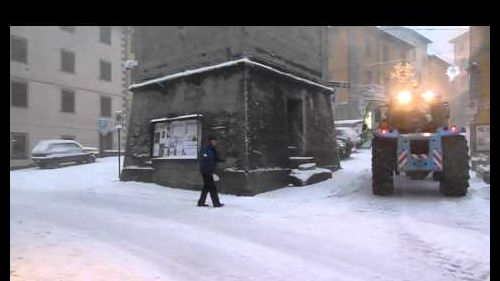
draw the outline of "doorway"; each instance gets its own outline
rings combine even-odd
[[[300,151],[302,150],[303,138],[304,138],[303,129],[303,104],[302,100],[298,99],[287,99],[287,112],[288,132],[288,136],[289,144],[296,147]]]

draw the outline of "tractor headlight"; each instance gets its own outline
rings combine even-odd
[[[412,100],[412,96],[410,92],[408,91],[402,91],[397,94],[397,99],[400,104],[407,104]]]
[[[434,99],[435,95],[432,91],[427,91],[423,93],[422,94],[423,99],[427,102],[431,102]]]

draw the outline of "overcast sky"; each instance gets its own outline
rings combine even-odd
[[[436,55],[444,59],[450,63],[453,63],[453,45],[449,42],[450,40],[467,31],[468,31],[468,26],[406,26],[416,30],[426,37],[434,42],[429,45],[428,53]]]

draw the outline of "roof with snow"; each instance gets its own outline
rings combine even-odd
[[[245,57],[245,58],[238,59],[225,62],[213,65],[198,68],[184,71],[168,75],[162,77],[131,85],[129,88],[129,90],[137,89],[145,86],[155,84],[159,84],[171,80],[178,78],[192,75],[209,71],[222,68],[228,67],[240,64],[245,64],[265,69],[289,78],[309,84],[329,91],[334,93],[334,88],[326,86],[312,80],[300,77],[295,75],[288,72],[282,71],[272,67],[259,62],[257,62]]]
[[[154,123],[157,122],[168,121],[181,120],[195,118],[202,117],[202,114],[190,114],[192,115],[187,115],[179,116],[171,118],[160,118],[151,120],[150,122]]]
[[[456,42],[462,39],[467,39],[465,38],[469,36],[469,31],[467,31],[455,37],[448,42],[451,42],[449,43],[456,44]]]
[[[353,124],[362,123],[365,121],[362,119],[357,119],[353,120],[337,120],[336,119],[335,124]]]
[[[415,46],[415,40],[419,40],[417,41],[427,44],[429,44],[433,42],[415,30],[413,29],[401,26],[381,26],[380,29],[394,36],[399,38],[404,41],[410,44]]]
[[[429,59],[432,59],[437,61],[442,64],[449,66],[451,66],[451,64],[447,62],[447,61],[440,57],[436,55],[428,55]]]

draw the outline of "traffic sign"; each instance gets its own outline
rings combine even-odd
[[[115,129],[120,130],[118,129],[122,129],[122,124],[123,126],[122,119],[122,111],[116,111],[115,114]]]
[[[107,119],[98,119],[97,126],[99,132],[104,135],[104,134],[108,133],[109,129],[108,127],[108,123],[109,123]]]

